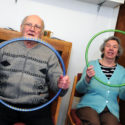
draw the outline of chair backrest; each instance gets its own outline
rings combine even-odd
[[[76,90],[76,85],[79,80],[80,80],[82,73],[78,73],[74,78],[74,80],[73,84],[70,98],[69,103],[68,111],[69,113],[71,109],[73,104],[73,101],[75,97],[79,97],[80,98],[83,94],[78,93]]]
[[[82,73],[78,73],[74,78],[74,80],[71,93],[69,103],[67,115],[66,122],[65,124],[67,125],[71,125],[69,124],[74,125],[76,124],[73,122],[73,120],[71,114],[71,109],[73,108],[74,98],[76,97],[80,98],[83,94],[79,94],[76,90],[76,85],[79,80],[80,80]]]
[[[71,52],[72,44],[72,43],[65,41],[57,39],[54,39],[50,38],[50,35],[46,36],[43,36],[41,39],[46,42],[52,45],[60,54],[62,58],[65,65],[66,72],[67,72],[69,61]],[[1,42],[15,38],[21,37],[21,33],[19,32],[6,29],[0,28],[0,42]],[[59,111],[61,102],[61,97],[58,97],[57,99],[53,101],[51,107],[53,119],[55,123],[55,125],[56,125],[58,116],[59,115]],[[52,95],[53,97],[53,92]],[[45,32],[47,32],[46,30]]]

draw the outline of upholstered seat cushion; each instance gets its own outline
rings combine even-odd
[[[76,109],[71,109],[71,115],[72,119],[76,125],[82,125],[81,121],[76,114]]]
[[[26,125],[23,123],[16,123],[13,125]]]

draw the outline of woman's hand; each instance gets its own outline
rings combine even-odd
[[[91,79],[95,74],[95,72],[93,68],[94,68],[92,65],[88,67],[86,71],[86,78],[85,76],[87,83],[89,83]]]

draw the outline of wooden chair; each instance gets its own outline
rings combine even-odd
[[[82,95],[83,97],[83,94],[79,94],[76,90],[75,87],[76,89],[76,85],[77,83],[80,79],[82,75],[82,73],[79,73],[75,76],[73,85],[71,94],[69,104],[68,110],[67,117],[65,125],[82,125],[82,123],[78,116],[76,114],[76,110],[74,105],[73,107],[73,104],[76,100],[73,98],[79,98],[79,100]],[[118,124],[121,125],[121,123]],[[78,102],[78,99],[77,100]],[[119,99],[118,100],[119,102]]]
[[[47,35],[42,37],[42,40],[52,45],[60,54],[64,62],[66,71],[67,72],[69,61],[71,51],[72,45],[72,43],[66,41],[55,39],[51,39],[50,36],[50,30],[48,34],[47,32],[49,31],[44,31],[47,33],[44,33],[49,35]],[[9,40],[15,38],[21,37],[21,33],[16,31],[12,31],[7,29],[0,28],[0,39],[1,43],[3,41]],[[61,101],[61,97],[58,97],[57,99],[52,102],[51,108],[53,120],[55,124],[55,125],[57,124],[57,120],[58,118],[59,112]],[[18,123],[14,125],[25,125],[21,123],[20,124]],[[52,96],[54,96],[52,92],[51,95]]]
[[[76,88],[76,85],[77,83],[80,79],[82,74],[80,73],[78,73],[74,78],[73,86],[72,89],[70,98],[69,102],[68,113],[67,114],[66,125],[81,125],[82,124],[80,120],[77,116],[75,112],[76,110],[74,105],[74,109],[73,107],[74,99],[75,97],[78,98],[76,97],[80,98],[82,95],[77,92],[75,88]]]

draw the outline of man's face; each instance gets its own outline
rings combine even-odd
[[[41,38],[43,27],[43,21],[37,16],[29,16],[21,26],[21,30],[22,34],[24,37],[33,38]]]

